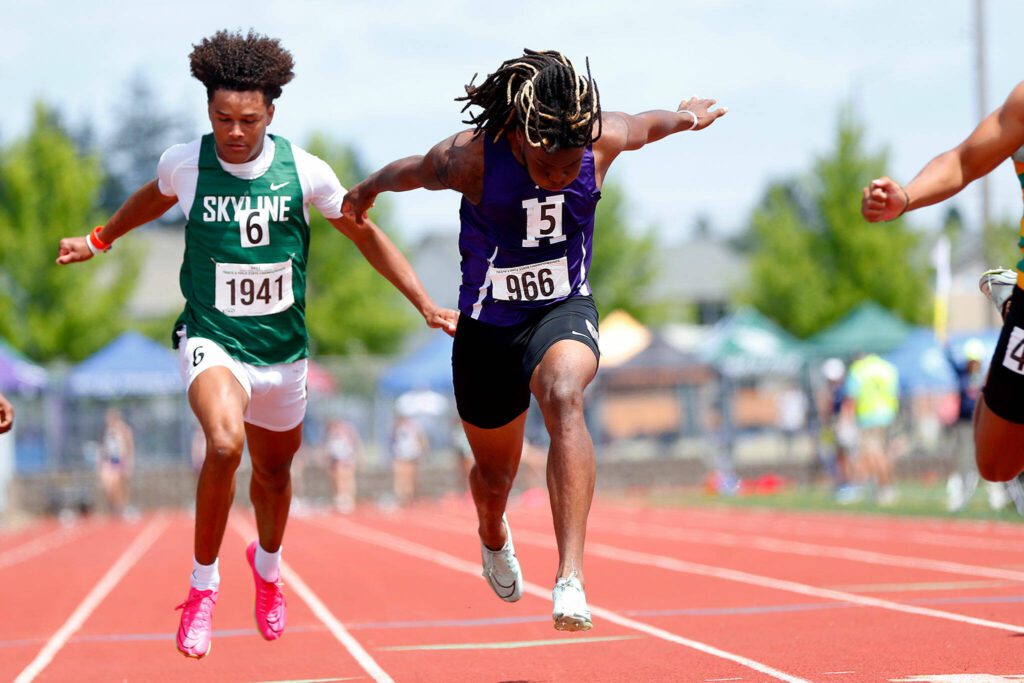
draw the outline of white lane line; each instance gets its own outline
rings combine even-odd
[[[77,526],[70,528],[59,528],[25,543],[0,553],[0,569],[19,563],[62,545],[82,535],[82,529]]]
[[[466,561],[433,548],[409,541],[402,538],[348,521],[331,522],[322,520],[305,520],[342,535],[436,564],[460,572],[479,577],[481,565]],[[756,661],[698,641],[692,640],[591,604],[591,613],[609,622],[736,663],[787,683],[810,683],[805,680]],[[548,602],[551,598],[550,591],[524,580],[523,591]]]
[[[280,572],[283,580],[306,604],[337,640],[372,678],[377,683],[394,683],[393,680],[333,614],[298,574],[286,562],[282,561]],[[257,536],[256,529],[251,525],[233,518],[230,525],[247,543]]]
[[[51,662],[56,654],[81,627],[96,608],[165,530],[170,522],[161,516],[150,521],[78,606],[64,624],[54,633],[34,659],[15,679],[15,683],[28,683],[34,680]]]
[[[586,553],[618,561],[682,573],[699,575],[847,603],[936,618],[1017,633],[1024,633],[1024,626],[981,619],[955,613],[904,604],[872,597],[809,585],[716,566],[702,564],[595,542],[588,541]],[[547,535],[518,528],[515,534],[516,541],[549,548],[554,548],[553,539]],[[455,527],[446,521],[426,519],[423,514],[408,518],[410,522],[444,530],[456,531]]]
[[[897,566],[921,570],[929,570],[959,575],[974,576],[1018,582],[1024,582],[1024,572],[963,563],[878,552],[757,536],[710,531],[687,530],[658,525],[645,525],[632,522],[612,523],[598,521],[590,527],[629,536],[642,536],[658,540],[670,540],[698,544],[711,544],[735,548],[753,548],[768,552],[815,557],[824,557],[887,566]]]

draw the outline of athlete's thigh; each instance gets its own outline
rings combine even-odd
[[[275,431],[246,422],[245,429],[250,455],[254,469],[273,469],[290,464],[291,460],[301,445],[302,439],[302,423],[290,429],[283,431]]]
[[[514,476],[518,468],[523,449],[524,433],[526,415],[525,411],[506,424],[496,428],[480,428],[463,420],[463,426],[475,461],[480,466],[489,469],[500,469]]]
[[[598,314],[592,298],[588,296],[569,299],[551,308],[535,326],[526,344],[524,369],[530,379],[530,389],[544,408],[544,400],[552,388],[583,390],[595,376],[599,359],[598,334]]]
[[[1020,446],[1024,441],[1024,424],[1009,421],[1001,417],[991,410],[983,398],[976,407],[977,415],[974,433],[975,455],[978,469],[985,478],[992,481],[1010,481],[1024,469],[1024,450]]]
[[[189,402],[208,440],[212,436],[225,431],[232,434],[241,434],[243,427],[243,416],[248,400],[247,394],[232,372],[225,366],[212,366],[203,371],[194,378],[188,390]]]
[[[483,430],[492,431],[510,425],[529,408],[530,395],[527,376],[522,371],[522,346],[519,342],[522,326],[501,327],[480,322],[461,315],[453,344],[452,358],[454,391],[458,413],[463,422]]]
[[[598,367],[597,359],[592,350],[585,345],[572,339],[564,339],[556,342],[548,348],[534,372],[530,385],[532,392],[544,408],[545,398],[555,387],[572,388],[582,392],[595,377]]]

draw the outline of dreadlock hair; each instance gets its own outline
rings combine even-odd
[[[222,30],[194,45],[190,57],[191,74],[206,86],[208,101],[212,100],[213,94],[218,88],[237,92],[262,91],[267,107],[280,95],[284,85],[292,80],[294,63],[291,53],[283,48],[279,40],[255,33],[251,28],[247,34]]]
[[[462,112],[475,105],[483,110],[477,115],[470,113],[466,123],[475,125],[477,135],[481,131],[495,139],[521,125],[528,143],[534,147],[542,147],[548,154],[564,148],[583,147],[600,138],[602,128],[599,94],[596,82],[591,77],[588,58],[586,75],[579,73],[568,59],[558,51],[537,51],[525,49],[522,57],[504,62],[478,86],[473,85],[476,75],[465,88],[466,95],[455,99],[466,102]],[[597,125],[597,136],[592,136],[595,121]]]

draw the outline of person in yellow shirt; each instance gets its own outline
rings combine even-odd
[[[896,367],[876,354],[869,354],[859,358],[850,365],[845,386],[845,400],[844,411],[848,419],[852,418],[858,428],[855,467],[864,482],[873,482],[878,486],[877,501],[880,505],[890,505],[896,502],[897,494],[893,486],[893,468],[890,447],[891,430],[899,410],[899,375]]]

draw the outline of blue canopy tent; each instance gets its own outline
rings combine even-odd
[[[46,371],[41,367],[32,363],[2,340],[0,340],[0,392],[21,393],[30,393],[35,392],[45,387],[48,380]]]
[[[981,363],[986,372],[989,365],[1000,335],[1000,328],[990,328],[973,332],[962,332],[950,334],[947,344],[950,358],[957,367],[963,367],[966,363],[966,347],[970,344],[975,346],[981,353]]]
[[[910,330],[902,344],[884,356],[887,360],[895,365],[899,373],[901,391],[910,395],[954,392],[958,391],[958,381],[954,369],[949,360],[945,350],[939,342],[931,329],[924,327],[917,327]]]
[[[431,390],[448,395],[452,393],[452,370],[451,366],[452,338],[446,334],[438,332],[433,334],[430,340],[385,370],[378,380],[378,387],[381,392],[393,396],[414,390]]]
[[[173,393],[183,390],[177,355],[170,349],[136,332],[126,332],[75,367],[66,379],[69,394],[78,397],[115,398]]]

